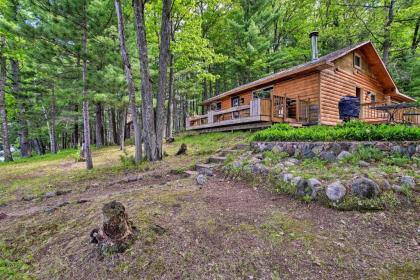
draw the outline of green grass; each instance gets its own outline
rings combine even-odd
[[[0,168],[4,166],[20,164],[25,163],[31,163],[43,161],[48,161],[64,159],[69,158],[74,158],[75,155],[79,153],[79,150],[75,149],[63,149],[65,150],[61,150],[55,154],[51,153],[47,153],[44,155],[38,155],[34,154],[33,156],[26,158],[19,157],[14,156],[14,161],[10,162],[0,162]]]
[[[286,124],[276,124],[269,128],[255,133],[252,137],[252,141],[344,141],[342,140],[355,141],[415,141],[420,140],[420,127],[414,126],[400,125],[402,124],[394,125],[385,124],[375,125],[369,124],[358,121],[353,121],[349,122],[335,126],[336,127],[319,125],[299,128],[293,128]]]

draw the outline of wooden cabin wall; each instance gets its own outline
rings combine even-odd
[[[318,103],[319,97],[319,73],[317,72],[309,75],[280,82],[274,85],[273,95],[282,96],[286,95],[287,97],[294,98],[298,97],[303,100],[310,100],[311,102]]]
[[[222,110],[228,109],[232,107],[231,104],[231,98],[235,97],[236,96],[240,96],[240,98],[244,98],[244,103],[240,105],[249,105],[252,98],[252,92],[246,92],[244,93],[240,93],[242,94],[228,96],[224,98],[221,100],[222,104]]]
[[[353,61],[354,53],[351,53],[335,61],[335,69],[327,69],[320,72],[320,124],[334,125],[340,123],[338,104],[340,99],[345,96],[356,96],[356,87],[362,88],[362,93],[361,102],[371,102],[367,95],[368,90],[376,95],[376,101],[380,102],[385,100],[384,91],[380,83],[372,72],[367,62],[368,61],[366,57],[362,52],[356,51],[362,58],[362,69],[358,69],[354,68]]]

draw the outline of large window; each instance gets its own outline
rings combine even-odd
[[[231,100],[231,105],[232,107],[236,107],[240,106],[240,97],[238,96],[234,96],[236,97],[232,97]]]
[[[214,102],[216,103],[212,103],[211,106],[211,110],[216,111],[221,110],[222,106],[221,102]]]
[[[268,87],[266,88],[254,91],[253,94],[253,98],[256,99],[270,99],[271,97],[271,93],[273,89],[273,87]]]

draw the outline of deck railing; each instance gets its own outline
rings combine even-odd
[[[198,115],[192,116],[187,118],[186,123],[187,129],[192,129],[200,127],[206,127],[215,125],[224,125],[237,123],[246,122],[258,121],[261,116],[270,116],[271,112],[271,100],[267,99],[252,99],[249,105],[245,105],[232,107],[227,109],[214,111],[213,110],[209,111],[204,115]]]
[[[413,107],[409,108],[391,109],[388,111],[378,109],[382,106],[391,105],[386,102],[371,102],[369,103],[362,103],[360,107],[360,111],[359,118],[364,121],[374,123],[386,123],[391,121],[397,123],[404,123],[409,124],[420,125],[420,108]],[[391,119],[390,114],[393,114]]]

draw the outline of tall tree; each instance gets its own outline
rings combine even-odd
[[[130,105],[131,112],[133,123],[134,128],[135,150],[135,162],[138,163],[142,160],[142,140],[141,129],[138,118],[136,103],[135,92],[135,88],[129,56],[126,46],[126,42],[123,15],[120,0],[115,0],[114,2],[117,15],[118,23],[118,30],[120,45],[120,50],[122,59],[124,66],[124,70],[127,82]],[[122,137],[121,142],[122,148],[124,145],[125,121],[126,114],[124,111],[123,116],[124,121],[122,127]]]
[[[4,156],[4,161],[13,161],[13,159],[10,148],[9,139],[8,121],[6,109],[5,94],[5,88],[7,76],[6,69],[7,69],[6,64],[7,61],[5,56],[3,55],[3,51],[5,48],[5,38],[0,36],[0,114],[2,126],[2,133]]]

